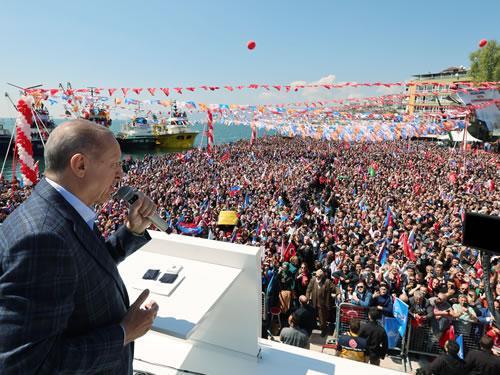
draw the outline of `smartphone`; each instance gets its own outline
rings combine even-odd
[[[176,274],[168,273],[164,273],[160,279],[158,280],[162,283],[171,284],[177,279],[178,275],[176,272]]]
[[[160,274],[160,270],[158,269],[148,269],[142,278],[146,280],[157,280],[157,279]]]

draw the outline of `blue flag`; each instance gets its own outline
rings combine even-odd
[[[459,346],[459,350],[458,357],[462,359],[464,359],[464,352],[463,337],[464,336],[460,335],[456,338],[456,342]]]
[[[384,328],[386,332],[388,339],[388,349],[392,349],[397,346],[398,341],[400,336],[398,331],[400,326],[398,320],[395,318],[384,317]]]
[[[403,337],[404,337],[406,329],[408,316],[408,305],[398,298],[395,298],[395,300],[393,306],[393,314],[396,320],[398,321],[399,327],[398,331],[402,338]]]

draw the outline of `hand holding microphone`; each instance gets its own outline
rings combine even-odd
[[[166,231],[168,227],[167,223],[156,213],[156,206],[151,199],[147,197],[142,193],[128,186],[122,186],[113,196],[113,198],[125,200],[130,205],[128,217],[126,223],[127,228],[132,232],[138,234],[142,234],[150,225],[152,222],[159,230]]]

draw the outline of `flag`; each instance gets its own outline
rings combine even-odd
[[[408,305],[398,298],[395,298],[393,306],[393,314],[399,325],[398,331],[401,337],[404,337],[406,330],[408,315]]]
[[[391,349],[395,348],[397,346],[399,339],[400,336],[398,331],[400,326],[398,321],[396,318],[384,317],[383,322],[384,320],[384,328],[386,332],[388,339],[388,348]]]
[[[221,162],[225,162],[229,160],[230,158],[230,152],[228,151],[226,152],[222,155],[222,156],[220,160]]]
[[[409,243],[408,238],[408,234],[405,232],[404,232],[400,240],[402,242],[403,250],[404,255],[409,259],[414,262],[417,260],[412,248]]]
[[[383,245],[378,255],[378,259],[379,263],[383,266],[386,262],[388,257],[388,250],[386,246],[386,242],[384,240]]]
[[[244,201],[242,207],[244,209],[250,206],[250,198],[249,193],[246,193],[245,196]]]
[[[283,253],[284,261],[288,262],[290,258],[296,255],[296,248],[295,246],[291,241],[287,246]]]
[[[394,224],[392,212],[389,206],[387,209],[386,217],[384,222],[384,226],[385,228],[390,227],[388,226],[394,227]]]
[[[456,338],[456,342],[459,346],[459,350],[458,357],[462,359],[463,361],[464,357],[464,352],[463,337],[464,336],[460,335]]]
[[[180,222],[177,224],[177,228],[184,234],[194,235],[198,235],[202,233],[203,229],[195,224],[196,223],[190,223]]]
[[[376,173],[374,168],[371,165],[368,169],[368,172],[371,177],[375,177]]]
[[[439,347],[444,348],[444,343],[445,345],[446,341],[455,339],[454,326],[452,325],[450,325],[442,334],[439,340]]]
[[[231,187],[229,191],[230,196],[232,197],[240,192],[241,188],[239,185],[238,185]]]

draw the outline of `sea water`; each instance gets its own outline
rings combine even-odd
[[[214,123],[214,143],[217,145],[230,143],[245,139],[249,140],[251,137],[251,129],[249,126],[237,125],[228,126],[220,123]],[[206,131],[206,123],[194,123],[192,129],[200,132],[193,143],[193,148],[206,147],[207,143],[207,136],[202,134]],[[155,154],[164,154],[168,152],[160,149],[154,149],[152,150],[141,150],[137,152],[131,152],[123,153],[122,158],[132,157],[134,159],[143,158],[146,154],[150,155]],[[4,169],[3,176],[10,179],[11,175],[12,159],[12,150],[9,156],[6,160]],[[113,132],[118,133],[127,120],[113,120],[112,124],[110,128]],[[8,129],[12,131],[16,119],[8,118],[0,118],[0,122]],[[258,137],[274,134],[274,131],[267,131],[263,129],[258,129]],[[39,166],[41,172],[44,166],[42,157],[36,157],[35,160],[39,161]],[[6,155],[0,155],[0,169],[4,161]],[[60,124],[66,120],[61,119],[54,119],[55,123]],[[18,168],[17,175],[19,177],[20,173]]]

